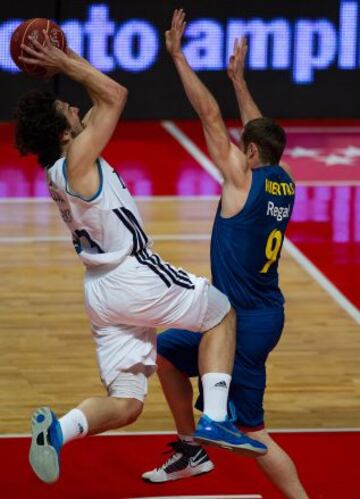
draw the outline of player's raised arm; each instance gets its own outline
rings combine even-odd
[[[227,70],[228,75],[233,84],[239,108],[241,119],[244,127],[248,121],[261,117],[262,115],[258,107],[254,101],[248,89],[244,76],[244,66],[248,47],[246,38],[242,36],[241,40],[235,39],[234,50],[229,62]]]
[[[239,187],[243,184],[247,175],[247,169],[245,156],[238,147],[231,142],[218,105],[215,99],[198,77],[189,65],[181,48],[181,39],[185,29],[185,12],[181,9],[174,11],[170,30],[166,31],[166,47],[173,60],[185,90],[187,96],[191,104],[201,120],[209,153],[212,159],[223,175],[226,183],[227,181]]]
[[[58,72],[65,74],[73,80],[83,85],[86,89],[92,101],[93,105],[91,112],[86,118],[86,127],[79,130],[74,139],[74,130],[69,130],[69,135],[73,134],[69,147],[66,151],[68,180],[72,190],[81,194],[89,195],[87,186],[96,184],[98,180],[97,170],[94,166],[96,160],[111,137],[127,100],[127,89],[96,69],[83,58],[70,51],[66,54],[51,44],[48,35],[44,32],[46,42],[44,46],[33,40],[34,49],[23,45],[23,49],[26,54],[22,61],[45,67],[50,74]],[[60,109],[69,121],[76,119],[77,108],[68,105],[67,109]],[[66,143],[66,134],[63,139]]]

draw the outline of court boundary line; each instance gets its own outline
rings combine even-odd
[[[331,298],[353,318],[356,323],[360,324],[360,312],[357,308],[317,267],[311,261],[295,244],[286,237],[284,240],[284,248],[294,259],[301,267],[305,269],[308,274],[329,294]]]
[[[185,133],[181,131],[175,123],[169,120],[160,121],[162,126],[168,133],[170,135],[195,159],[210,176],[220,184],[224,183],[221,175],[218,170],[210,159],[191,141]]]
[[[266,429],[268,433],[291,434],[289,433],[297,434],[306,433],[304,434],[321,433],[360,433],[360,428],[352,427],[347,428],[343,427],[339,428],[280,428]],[[110,431],[92,436],[110,437],[114,436],[118,437],[129,436],[158,436],[167,435],[172,436],[176,435],[176,430],[172,431],[128,431],[130,432],[122,431]],[[0,433],[0,439],[11,438],[31,438],[31,433]]]
[[[225,495],[186,495],[156,496],[152,496],[136,497],[132,499],[263,499],[263,496],[255,493],[256,494],[247,494]]]
[[[354,304],[315,266],[289,239],[284,237],[284,248],[305,271],[329,294],[331,298],[353,318],[356,323],[360,324],[360,312]],[[167,121],[161,123],[166,130],[170,133],[199,164],[202,167],[208,172],[216,168],[213,162],[208,158],[204,154],[192,140],[173,122]],[[204,163],[204,157],[206,161]]]
[[[336,302],[353,318],[356,323],[360,324],[360,312],[341,292],[311,261],[311,260],[302,253],[289,239],[285,238],[284,243],[284,249],[290,255],[330,296]],[[5,244],[35,244],[59,242],[71,242],[71,236],[10,236],[0,237],[0,243]],[[150,238],[154,241],[162,242],[163,241],[196,241],[200,242],[205,241],[210,241],[210,234],[155,234]]]
[[[181,496],[177,495],[165,496],[137,497],[132,499],[263,499],[263,496],[258,494],[247,494],[225,495],[182,495]]]

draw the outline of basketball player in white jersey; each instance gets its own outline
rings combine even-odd
[[[200,348],[199,367],[204,388],[204,412],[194,435],[200,440],[255,456],[267,452],[266,446],[240,433],[227,417],[227,400],[233,364],[235,343],[235,320],[228,299],[206,280],[172,267],[152,251],[137,208],[123,181],[100,154],[110,139],[127,100],[127,90],[71,51],[66,54],[54,47],[45,33],[47,43],[43,46],[33,40],[34,48],[24,47],[23,62],[45,67],[50,74],[61,72],[85,87],[94,105],[81,122],[78,109],[46,92],[33,92],[20,99],[16,112],[16,145],[23,154],[34,153],[46,171],[50,193],[71,233],[76,251],[86,268],[84,283],[85,304],[96,345],[99,370],[109,396],[88,398],[58,420],[52,411],[45,407],[35,411],[32,418],[32,442],[30,452],[30,464],[39,478],[48,483],[56,481],[59,475],[59,456],[61,447],[70,440],[124,426],[134,421],[141,413],[147,389],[147,378],[156,370],[156,327],[175,327],[204,333]]]

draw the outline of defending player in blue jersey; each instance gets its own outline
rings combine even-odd
[[[236,424],[252,437],[267,445],[268,454],[256,458],[260,467],[287,498],[303,499],[308,497],[298,477],[293,461],[273,440],[264,428],[263,399],[266,379],[265,364],[268,356],[279,340],[284,326],[284,299],[278,284],[278,264],[285,232],[294,205],[295,185],[290,173],[278,165],[286,143],[284,130],[271,120],[263,117],[248,91],[243,74],[247,47],[246,40],[236,41],[234,52],[229,64],[228,74],[234,85],[244,127],[239,148],[231,142],[216,101],[189,66],[181,49],[180,41],[185,27],[183,10],[174,12],[171,29],[166,34],[167,49],[172,57],[188,98],[201,120],[209,154],[224,177],[222,194],[214,222],[211,241],[211,267],[214,285],[227,295],[237,314],[237,348],[229,398],[230,411]],[[181,330],[171,329],[158,336],[158,374],[167,400],[174,417],[179,439],[170,444],[174,451],[170,458],[160,467],[143,474],[144,479],[154,482],[164,482],[211,471],[214,466],[199,441],[206,443],[204,436],[195,426],[192,408],[192,388],[189,377],[199,376],[197,362],[201,333],[184,334]],[[200,385],[200,396],[195,404],[198,409],[202,407],[202,390]]]

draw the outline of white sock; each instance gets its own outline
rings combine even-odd
[[[224,373],[206,373],[201,378],[203,388],[204,404],[204,409],[203,413],[215,421],[225,421],[227,414],[227,403],[230,384],[231,380],[231,375]]]
[[[69,411],[69,412],[59,419],[60,426],[62,431],[63,439],[63,444],[78,438],[82,438],[86,436],[88,432],[88,423],[84,413],[80,410],[76,408]]]

